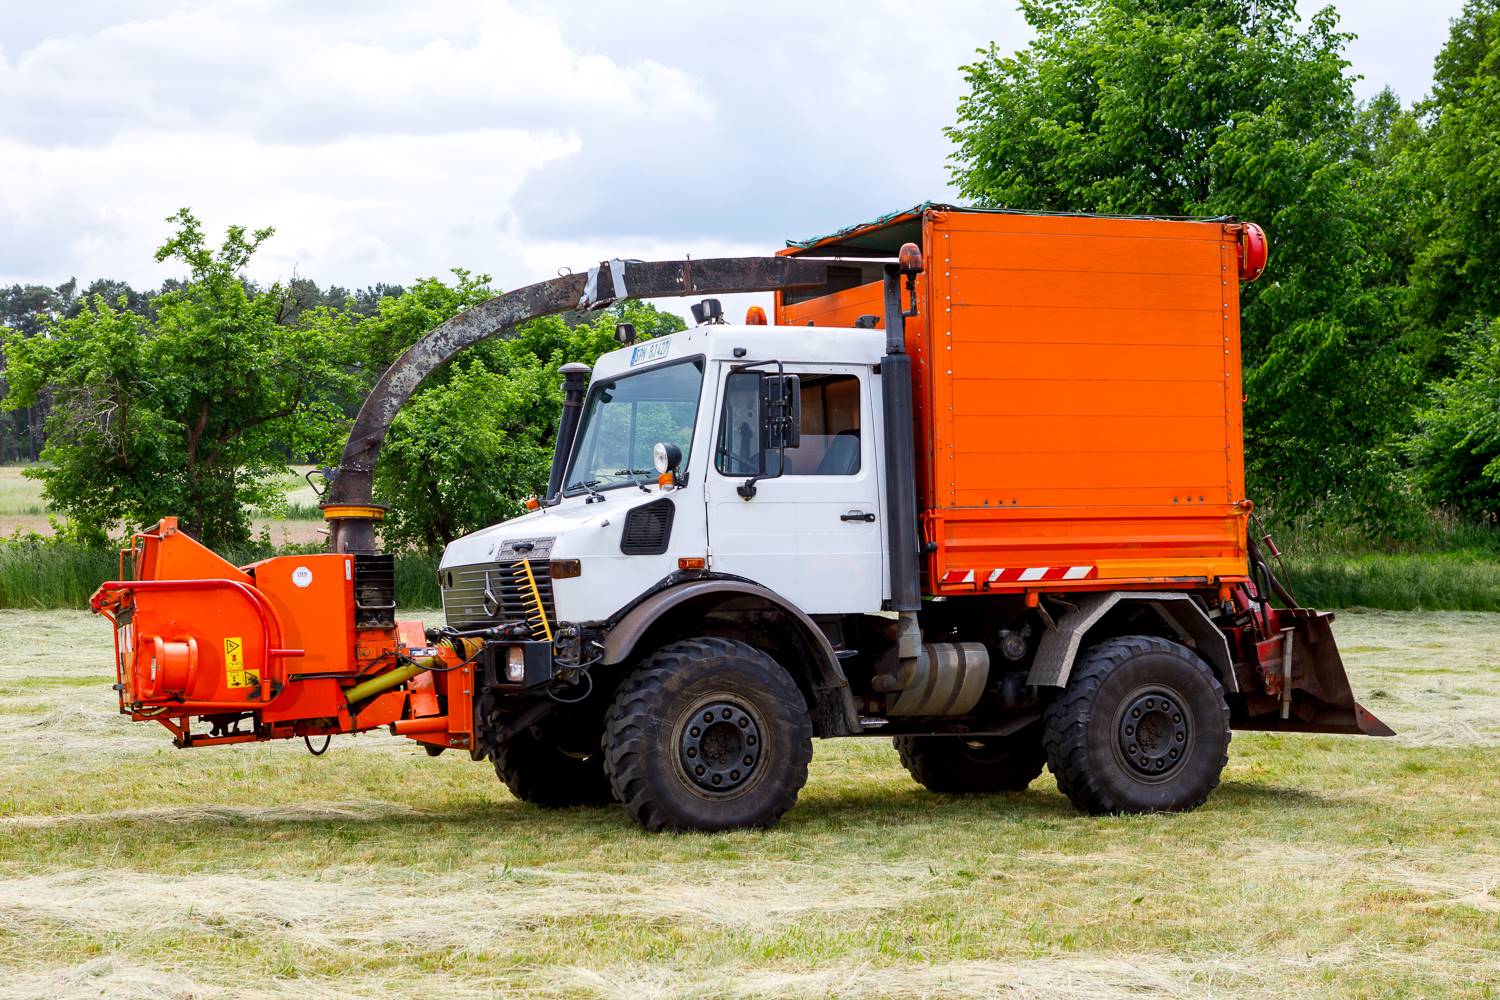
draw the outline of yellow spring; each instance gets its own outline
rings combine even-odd
[[[533,627],[533,637],[539,627],[548,643],[553,642],[553,633],[546,614],[539,588],[529,561],[522,559],[511,567],[517,577],[525,582],[529,595],[523,606],[526,610],[528,623]]]

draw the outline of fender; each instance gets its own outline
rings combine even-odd
[[[1037,686],[1061,687],[1066,685],[1086,634],[1113,608],[1124,601],[1148,604],[1163,622],[1180,636],[1192,640],[1198,653],[1213,667],[1226,693],[1237,693],[1239,689],[1227,638],[1190,595],[1179,592],[1130,592],[1112,591],[1086,595],[1079,600],[1075,609],[1060,617],[1056,628],[1047,631],[1041,638],[1036,656],[1028,676],[1028,683]]]
[[[756,583],[738,578],[701,578],[668,585],[649,594],[623,613],[606,636],[601,661],[608,666],[626,661],[653,625],[675,610],[698,606],[703,612],[745,610],[770,607],[787,616],[794,627],[798,642],[809,654],[802,668],[818,702],[814,709],[820,735],[836,735],[860,732],[858,710],[847,679],[827,637],[808,615],[776,593]],[[795,677],[798,664],[786,664]]]

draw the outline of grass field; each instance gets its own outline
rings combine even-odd
[[[637,1000],[649,997],[1417,997],[1494,996],[1500,970],[1500,614],[1343,613],[1335,626],[1362,700],[1402,733],[1393,740],[1236,733],[1224,784],[1204,809],[1187,815],[1094,819],[1076,815],[1045,774],[1024,793],[968,801],[922,792],[901,770],[888,740],[820,743],[801,803],[774,832],[647,836],[615,809],[543,812],[510,799],[486,766],[449,754],[432,761],[407,742],[381,734],[341,740],[321,759],[292,744],[174,751],[162,729],[126,723],[114,713],[108,627],[80,612],[0,612],[0,997],[411,997],[578,996]]]

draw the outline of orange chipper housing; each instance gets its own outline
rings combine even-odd
[[[918,314],[906,322],[906,345],[913,364],[918,495],[926,553],[924,590],[930,594],[1057,590],[1224,586],[1247,580],[1246,523],[1252,507],[1244,488],[1238,287],[1258,276],[1267,261],[1264,235],[1254,224],[1026,214],[925,206],[789,247],[783,254],[846,258],[830,268],[830,289],[777,292],[776,323],[847,328],[883,316],[880,260],[908,241],[921,245],[927,268],[917,279]]]
[[[156,720],[172,732],[179,747],[352,733],[383,727],[427,744],[432,752],[472,746],[473,649],[428,646],[421,623],[395,621],[391,556],[340,553],[281,556],[238,568],[179,530],[174,517],[133,536],[131,547],[120,552],[120,579],[104,583],[91,598],[91,607],[114,623],[119,708],[133,720]],[[210,726],[207,732],[193,732],[189,724],[199,716]]]

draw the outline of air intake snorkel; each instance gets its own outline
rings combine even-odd
[[[557,431],[547,492],[542,506],[554,505],[558,502],[567,465],[581,417],[582,405],[587,388],[590,372],[589,366],[576,362],[562,366],[564,400]]]

